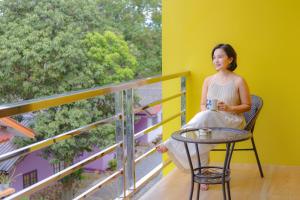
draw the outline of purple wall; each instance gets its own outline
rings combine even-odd
[[[84,169],[85,169],[89,171],[103,171],[107,169],[108,167],[108,162],[114,158],[115,156],[115,152],[108,154],[103,157],[92,162],[86,165],[85,165]],[[91,152],[84,152],[83,156],[78,157],[75,161],[76,162],[78,162],[90,156],[91,156],[96,153],[100,151],[95,148],[95,150]]]
[[[139,132],[157,123],[161,122],[161,112],[158,112],[156,115],[151,117],[146,115],[139,115],[140,119],[138,119],[140,120],[135,122],[135,133]],[[158,138],[156,137],[162,133],[162,127],[160,127],[156,129],[149,132],[149,133],[139,137],[137,140],[138,143],[142,144],[146,144],[151,143],[154,139]]]
[[[147,123],[148,117],[145,115],[138,115],[139,119],[140,118],[137,122],[136,120],[134,128],[135,129],[135,133],[139,132],[146,128],[147,128]]]
[[[16,169],[14,175],[14,177],[16,177],[11,185],[12,187],[16,189],[16,191],[19,191],[23,189],[23,174],[33,171],[33,170],[37,170],[38,181],[40,181],[52,175],[53,175],[53,167],[48,161],[43,158],[39,156],[41,152],[42,151],[38,151],[32,153],[27,156],[16,165]],[[93,170],[103,171],[108,168],[108,162],[115,157],[115,153],[111,153],[99,159],[94,161],[85,166],[84,168],[88,170]],[[75,160],[75,162],[78,162],[94,154],[100,150],[96,150],[93,152],[87,152],[83,154],[84,155],[80,157]]]
[[[37,151],[32,153],[28,155],[16,165],[16,170],[14,174],[15,179],[11,185],[17,191],[23,190],[23,174],[30,172],[37,169],[38,182],[52,175],[53,173],[53,168],[51,164],[46,160],[44,158],[40,157],[41,151]],[[108,167],[108,162],[115,157],[115,153],[113,152],[101,158],[90,163],[84,167],[86,170],[99,171],[105,171]],[[151,118],[146,115],[138,115],[141,117],[135,124],[135,133],[136,133],[148,127],[151,123]],[[88,157],[94,154],[100,150],[96,147],[93,152],[86,152],[81,156],[75,159],[75,163]],[[148,134],[138,137],[138,142],[144,143],[148,143]]]
[[[53,170],[52,165],[50,165],[48,161],[38,155],[42,152],[41,151],[37,151],[32,153],[27,156],[17,164],[16,169],[14,175],[15,179],[12,183],[12,187],[16,189],[16,191],[19,191],[23,189],[23,174],[27,173],[36,169],[37,169],[37,173],[38,181],[40,181],[48,177],[53,174]]]
[[[137,133],[145,129],[146,128],[147,128],[148,121],[148,117],[145,115],[139,115],[140,119],[139,120],[135,122],[134,131],[136,133]],[[148,134],[144,135],[138,138],[137,141],[139,143],[147,143],[148,141]]]

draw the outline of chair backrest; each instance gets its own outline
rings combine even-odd
[[[261,109],[263,105],[263,101],[261,97],[255,95],[251,95],[251,99],[252,103],[251,109],[247,112],[244,113],[244,115],[246,122],[246,126],[243,128],[246,130],[253,132],[256,120]]]

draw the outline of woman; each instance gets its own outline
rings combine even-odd
[[[213,75],[210,76],[205,79],[203,84],[201,102],[201,112],[197,113],[183,128],[217,127],[239,128],[240,129],[244,128],[245,122],[244,117],[242,113],[251,109],[251,100],[247,84],[243,78],[233,72],[237,66],[237,58],[235,50],[228,44],[218,44],[212,51],[212,56],[213,64],[217,72]],[[179,168],[184,170],[189,168],[186,153],[183,144],[171,138],[157,148],[157,150],[162,153],[168,152],[170,158],[175,164]],[[209,144],[199,144],[199,151],[201,159],[201,165],[204,166],[208,165],[209,151],[217,145]],[[218,99],[217,108],[217,112],[215,111],[208,110],[206,105],[207,100]],[[196,156],[195,148],[191,152],[192,161],[195,162]],[[201,184],[201,190],[207,190],[208,186],[205,184]]]

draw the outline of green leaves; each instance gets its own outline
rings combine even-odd
[[[0,103],[5,103],[36,98],[56,94],[131,80],[135,78],[148,76],[160,73],[161,69],[161,28],[160,24],[161,4],[159,0],[71,0],[1,0],[0,8]],[[69,131],[105,118],[114,114],[114,107],[113,96],[109,95],[44,110],[36,113],[33,128],[37,133],[36,139],[31,140],[17,139],[16,143],[22,146]],[[109,125],[98,127],[74,138],[55,144],[45,150],[43,157],[52,160],[62,160],[71,163],[76,156],[84,151],[90,151],[94,148],[102,148],[115,142],[114,125]]]
[[[125,80],[129,80],[133,79],[137,64],[134,56],[131,54],[127,44],[123,39],[112,32],[107,31],[102,35],[99,33],[95,32],[87,34],[84,40],[84,43],[86,47],[86,54],[91,62],[91,70],[94,70],[94,79],[96,83],[101,85],[111,83],[117,83]],[[103,74],[107,74],[109,76],[103,76]]]
[[[159,0],[145,1],[139,1],[127,0],[123,1],[93,0],[86,1],[76,0],[72,1],[58,0],[44,0],[38,1],[24,0],[20,1],[14,0],[5,0],[0,2],[0,9],[3,13],[0,20],[0,96],[6,96],[6,102],[15,101],[17,95],[21,97],[16,99],[28,99],[80,89],[87,88],[99,85],[127,80],[139,77],[149,76],[160,72],[161,62],[161,31],[159,19],[161,8]],[[116,72],[117,76],[103,80],[95,77],[106,77],[105,72]],[[90,46],[87,54],[83,42]]]
[[[108,27],[106,29],[123,35],[125,40],[128,44],[132,53],[135,55],[137,62],[138,69],[136,72],[136,77],[146,77],[158,74],[161,72],[161,0],[100,0],[100,14],[105,21],[105,23]]]
[[[97,31],[101,31],[102,23],[97,7],[97,1],[84,2],[79,0],[71,1],[56,0],[48,1],[19,1],[15,0],[13,1],[2,1],[0,9],[3,11],[3,15],[0,19],[0,65],[1,73],[6,79],[0,79],[0,95],[3,96],[19,96],[23,99],[29,99],[52,94],[65,92],[75,89],[80,89],[94,86],[94,82],[89,82],[84,74],[82,74],[83,69],[87,66],[88,60],[82,48],[82,41],[89,30]],[[24,89],[18,88],[24,84]],[[10,102],[14,98],[8,98]],[[77,79],[79,77],[82,81]]]

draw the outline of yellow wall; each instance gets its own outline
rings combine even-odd
[[[263,164],[277,164],[300,165],[300,75],[300,1],[292,0],[254,0],[250,1],[234,0],[219,1],[201,0],[163,0],[163,74],[169,74],[189,70],[191,74],[188,84],[188,120],[199,110],[201,88],[203,77],[214,73],[210,55],[213,47],[219,43],[231,43],[238,53],[238,67],[236,71],[246,79],[250,87],[251,92],[262,97],[264,101],[264,106],[256,125],[255,137],[259,153]],[[235,152],[234,157],[234,162],[254,162],[253,152]],[[164,117],[168,116],[178,104],[174,102],[164,105]],[[179,121],[164,127],[164,138],[178,127]],[[175,90],[175,84],[163,84],[163,96],[168,96],[171,91]],[[220,157],[219,153],[213,153],[213,159],[218,160]]]

